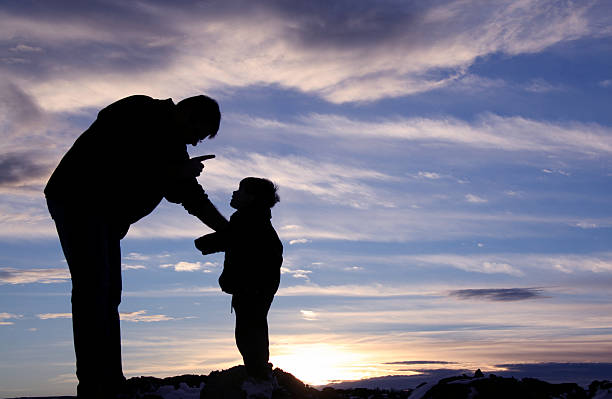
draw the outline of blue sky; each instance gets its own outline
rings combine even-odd
[[[0,5],[0,135],[0,358],[0,397],[73,393],[76,385],[70,319],[70,277],[41,192],[47,179],[63,154],[105,105],[133,93],[178,100],[201,92],[218,99],[224,117],[217,137],[189,150],[194,155],[215,153],[217,158],[208,162],[199,180],[221,212],[230,216],[229,198],[243,176],[267,177],[279,184],[281,201],[273,211],[273,222],[286,248],[281,287],[269,315],[272,362],[310,383],[416,372],[424,367],[441,367],[500,369],[502,364],[612,361],[612,250],[612,161],[612,7],[608,2],[524,0],[512,2],[464,1],[407,2],[403,1],[218,2],[6,1]],[[239,364],[228,297],[216,287],[223,256],[201,257],[191,241],[209,230],[178,206],[164,202],[153,214],[135,224],[122,242],[124,293],[121,307],[124,369],[127,376],[202,373]]]

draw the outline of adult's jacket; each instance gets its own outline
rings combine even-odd
[[[184,140],[178,130],[175,105],[171,99],[159,100],[141,95],[135,95],[120,100],[101,110],[93,124],[79,137],[65,155],[48,181],[45,192],[47,198],[83,212],[99,213],[114,223],[125,233],[130,225],[150,213],[164,197],[170,202],[182,204],[189,213],[199,216],[214,208],[195,177],[185,178],[179,172],[181,166],[189,157]]]

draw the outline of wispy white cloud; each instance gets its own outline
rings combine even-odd
[[[501,260],[498,256],[492,256],[488,257],[480,255],[474,256],[470,256],[439,254],[433,255],[426,255],[408,256],[406,259],[426,264],[450,266],[464,271],[488,274],[506,274],[516,276],[524,276],[524,272],[516,266],[513,266],[510,262]]]
[[[298,239],[294,239],[289,241],[290,246],[291,245],[298,244],[305,244],[311,242],[310,240],[302,238]]]
[[[288,267],[283,266],[282,268],[281,266],[281,274],[286,274],[291,276],[295,278],[302,278],[306,280],[309,280],[309,276],[312,272],[313,271],[302,269],[292,269]]]
[[[142,265],[124,264],[122,264],[122,270],[142,270],[146,269],[146,266]]]
[[[157,315],[146,315],[147,311],[143,310],[131,312],[120,312],[120,318],[122,321],[133,322],[137,323],[140,322],[156,322],[174,320],[176,318],[161,314]],[[42,320],[72,318],[72,313],[44,313],[42,314],[38,314],[37,317]]]
[[[300,310],[300,312],[302,316],[303,319],[306,320],[312,321],[317,320],[318,314],[317,312],[310,310]]]
[[[395,182],[402,179],[369,168],[355,167],[340,163],[320,161],[303,156],[280,156],[255,153],[238,154],[234,151],[216,160],[207,167],[205,176],[202,176],[202,181],[208,187],[230,191],[228,188],[235,187],[244,176],[265,176],[281,187],[281,202],[284,190],[292,190],[330,202],[337,204],[347,205],[356,208],[365,208],[375,206],[394,207],[393,203],[386,199],[383,194],[379,193],[370,186],[369,182]]]
[[[419,171],[417,175],[420,178],[430,179],[435,180],[440,179],[442,176],[440,174],[433,172],[431,172]]]
[[[144,261],[149,260],[151,259],[151,255],[147,255],[135,252],[131,252],[123,257],[128,260]]]
[[[0,325],[13,325],[14,323],[13,321],[9,321],[9,320],[22,318],[22,316],[20,315],[3,312],[1,312],[0,315]]]
[[[597,223],[586,221],[580,221],[575,224],[575,225],[583,229],[594,229],[600,227],[602,227]]]
[[[590,254],[523,254],[498,253],[465,255],[451,254],[413,255],[398,256],[393,262],[407,262],[414,264],[448,266],[467,271],[489,274],[499,273],[522,277],[528,270],[532,271],[536,269],[544,270],[548,272],[555,271],[566,273],[582,272],[599,273],[612,273],[612,253],[604,252]]]
[[[473,194],[466,194],[465,197],[466,201],[472,203],[485,203],[489,201],[486,199]]]
[[[38,47],[34,47],[24,44],[19,44],[14,47],[10,48],[9,51],[18,52],[39,52],[43,51],[42,48]]]
[[[509,117],[486,113],[473,122],[468,122],[450,117],[436,119],[426,118],[413,118],[397,117],[392,119],[368,120],[355,119],[340,115],[326,114],[312,114],[302,117],[299,122],[276,122],[282,131],[325,137],[332,135],[341,137],[381,138],[430,143],[452,143],[474,148],[532,152],[536,151],[558,153],[608,154],[612,152],[612,130],[605,126],[575,122],[564,123],[540,121],[517,116]],[[255,127],[263,125],[262,121],[255,121],[245,116],[233,116],[234,120],[248,126]]]
[[[44,313],[42,314],[37,314],[37,317],[42,320],[59,319],[67,318],[71,318],[73,314],[69,313]]]
[[[380,284],[352,285],[328,285],[324,286],[316,284],[309,284],[305,285],[298,285],[279,288],[277,295],[282,296],[331,296],[354,297],[389,297],[410,295],[415,293],[414,287],[392,286]]]
[[[218,267],[218,264],[211,262],[191,262],[181,261],[174,264],[164,264],[159,267],[166,268],[172,268],[178,272],[190,272],[202,270],[206,273],[211,272],[211,269]]]
[[[0,268],[0,284],[17,284],[40,283],[46,284],[63,282],[71,278],[68,268],[38,268],[28,269],[6,268]]]
[[[118,313],[122,321],[128,321],[134,323],[152,323],[162,321],[176,320],[175,318],[167,315],[159,314],[148,315],[146,310],[138,310],[134,312],[124,312]],[[72,313],[42,313],[35,316],[42,320],[67,319],[72,319]]]
[[[148,323],[153,322],[158,322],[165,321],[174,320],[174,318],[166,315],[161,314],[157,315],[147,315],[145,310],[138,310],[140,311],[128,312],[124,312],[120,313],[120,318],[122,321],[133,322],[137,323],[142,322]]]

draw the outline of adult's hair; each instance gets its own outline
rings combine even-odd
[[[178,102],[176,105],[179,111],[186,114],[189,121],[195,124],[205,125],[211,133],[207,136],[211,138],[215,137],[219,129],[221,117],[219,106],[216,100],[204,95],[199,95],[187,98],[186,98]]]
[[[255,201],[266,207],[271,208],[281,200],[277,192],[279,187],[269,180],[268,179],[252,177],[247,177],[240,182],[240,186],[248,193],[253,195],[255,197]]]

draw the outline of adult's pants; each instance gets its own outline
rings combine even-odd
[[[71,274],[72,284],[72,318],[74,342],[76,358],[76,374],[79,381],[77,392],[78,397],[100,397],[115,391],[125,379],[122,372],[119,306],[121,299],[121,270],[120,235],[110,222],[108,217],[97,213],[95,207],[86,210],[81,207],[47,199],[48,208],[55,223],[61,244]]]

